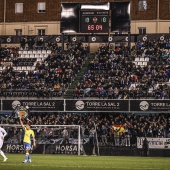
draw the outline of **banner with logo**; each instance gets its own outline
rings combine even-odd
[[[29,106],[30,110],[33,111],[64,111],[64,100],[2,100],[2,110],[5,111],[10,111],[14,109],[16,105],[21,104],[19,105],[25,106]]]
[[[5,153],[25,153],[25,152],[24,148],[22,144],[16,144],[4,143],[2,149]],[[37,144],[35,148],[32,146],[31,147],[30,153],[41,154],[45,153],[44,152],[45,145],[43,144]]]
[[[88,100],[76,100],[74,99],[70,100],[64,99],[62,100],[1,100],[1,102],[0,107],[1,111],[12,111],[17,104],[21,104],[23,106],[29,106],[31,112],[32,111],[39,111],[44,112],[49,111],[53,111],[66,112],[64,111],[73,112],[75,111],[78,112],[82,111],[87,112],[94,112],[92,111],[107,112],[135,112],[164,112],[170,111],[170,100],[106,100],[99,100],[101,99],[93,100],[94,99]]]
[[[77,156],[78,152],[78,145],[74,144],[68,144],[64,145],[60,144],[38,144],[37,143],[36,148],[31,147],[30,153],[41,154],[73,154],[71,155],[76,154]],[[25,152],[24,148],[22,144],[4,144],[2,150],[6,153],[25,153]],[[81,152],[83,151],[83,147],[81,144],[80,150]]]
[[[170,111],[170,100],[130,100],[130,111],[160,111],[158,112],[166,111]]]
[[[66,100],[66,111],[113,111],[111,112],[118,111],[129,111],[129,101],[127,100]]]
[[[78,154],[78,145],[73,144],[75,145],[71,144],[66,144],[68,145],[53,145],[55,146],[54,150],[53,150],[55,154]]]
[[[6,144],[4,143],[3,147],[3,151],[7,153],[25,153],[24,146],[21,144]],[[30,152],[31,154],[33,150],[33,146],[32,145]]]
[[[151,138],[147,137],[147,139],[149,143],[149,148],[152,149],[170,149],[170,138]],[[143,142],[145,138],[143,137],[137,137],[137,148],[142,148]]]

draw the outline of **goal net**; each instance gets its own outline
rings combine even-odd
[[[85,140],[81,140],[81,129],[79,125],[32,125],[30,129],[34,130],[36,141],[36,148],[32,148],[31,152],[33,153],[50,154],[71,154],[75,155],[75,154],[79,155],[83,154],[83,141]],[[4,151],[8,153],[24,153],[23,142],[24,131],[23,130],[21,126],[22,125],[7,125],[1,124],[0,126],[4,128],[7,132],[8,134],[5,138],[3,148]]]

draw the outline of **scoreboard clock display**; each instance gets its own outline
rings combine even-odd
[[[80,11],[80,32],[83,33],[108,33],[109,31],[109,11],[101,10],[99,11]]]

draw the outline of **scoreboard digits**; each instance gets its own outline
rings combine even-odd
[[[100,30],[102,31],[103,29],[102,25],[88,25],[88,28],[86,28],[90,31],[91,29],[92,31],[95,30],[97,31]]]
[[[109,30],[109,11],[81,11],[81,15],[80,28],[80,32],[85,33],[107,33]]]
[[[101,22],[106,23],[107,22],[107,18],[105,16],[100,18],[101,21],[99,22],[103,23]],[[90,22],[90,18],[89,17],[85,17],[85,22],[88,23]],[[97,18],[95,17],[92,19],[97,21]],[[94,21],[93,20],[93,22],[94,22]]]

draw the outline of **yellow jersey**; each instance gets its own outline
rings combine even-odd
[[[24,131],[25,131],[24,138],[23,142],[31,144],[31,137],[35,137],[34,131],[30,129],[31,130],[27,130],[25,126]]]

